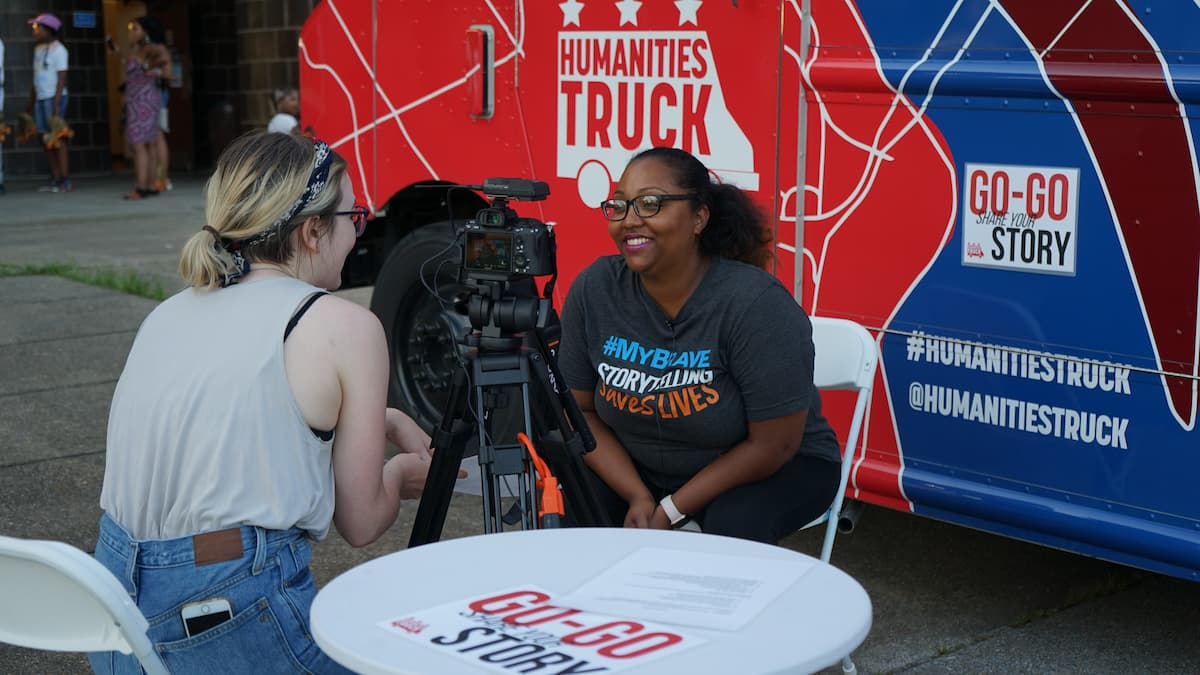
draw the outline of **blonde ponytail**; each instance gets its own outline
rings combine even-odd
[[[316,215],[327,225],[331,223],[341,196],[340,188],[346,165],[344,160],[334,152],[328,178],[323,188],[309,199],[306,205],[286,223],[278,223],[306,189],[313,168],[314,144],[304,137],[286,134],[255,132],[236,139],[222,152],[214,172],[205,186],[207,228],[192,235],[181,250],[179,272],[185,282],[195,288],[214,288],[222,285],[227,275],[237,272],[239,266],[225,245],[231,242],[244,242],[277,226],[280,234],[253,245],[239,246],[239,254],[248,262],[288,263],[293,255],[290,227]]]
[[[191,236],[182,248],[179,265],[180,276],[191,286],[199,288],[214,288],[220,286],[224,277],[233,272],[236,266],[231,255],[222,248],[220,243],[208,230],[202,230]]]

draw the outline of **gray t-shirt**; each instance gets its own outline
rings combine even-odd
[[[629,270],[620,255],[600,258],[581,273],[572,284],[562,311],[562,334],[558,363],[565,381],[570,389],[594,392],[595,412],[609,426],[648,479],[674,490],[723,453],[746,438],[749,423],[809,410],[801,453],[841,461],[835,434],[821,413],[820,395],[813,383],[814,351],[809,317],[777,279],[760,269],[716,256],[703,280],[674,319],[670,320],[644,288],[639,275]]]

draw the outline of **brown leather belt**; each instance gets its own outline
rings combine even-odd
[[[194,565],[199,566],[239,559],[243,556],[241,531],[239,527],[195,535],[192,538],[194,557]]]

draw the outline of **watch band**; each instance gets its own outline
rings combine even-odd
[[[672,495],[667,495],[661,499],[659,503],[672,526],[676,525],[687,519],[687,516],[679,511],[673,502]]]

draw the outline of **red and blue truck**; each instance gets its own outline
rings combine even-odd
[[[428,188],[517,175],[547,181],[551,197],[517,210],[556,226],[561,277],[557,302],[573,276],[597,255],[615,251],[596,208],[635,151],[656,145],[675,145],[698,155],[719,179],[748,189],[776,224],[774,270],[811,314],[856,320],[876,335],[882,358],[862,440],[856,448],[847,497],[1185,578],[1200,579],[1200,432],[1197,428],[1200,279],[1200,2],[1169,0],[578,0],[539,2],[518,0],[323,0],[305,23],[300,40],[302,123],[348,158],[356,191],[376,215],[346,270],[348,284],[374,284],[372,306],[385,325],[392,355],[391,398],[429,425],[441,410],[465,317],[430,295],[422,281],[451,293],[457,280],[454,264],[424,264],[452,245],[451,219],[471,217],[485,203],[471,192]],[[835,424],[849,416],[849,401],[831,395],[826,406]]]

